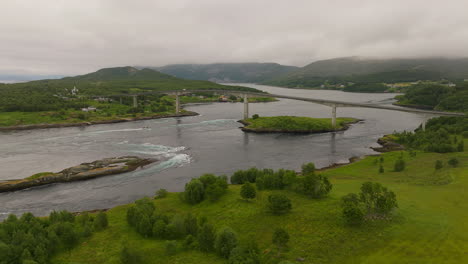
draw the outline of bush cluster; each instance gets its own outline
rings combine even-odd
[[[384,217],[388,216],[394,208],[398,207],[395,194],[379,183],[366,182],[361,185],[361,192],[358,194],[350,193],[342,198],[342,214],[346,222],[350,225],[359,225],[364,222],[365,218]]]
[[[224,194],[225,194],[228,187],[227,178],[226,176],[216,176],[212,174],[205,174],[200,177],[192,179],[190,182],[185,185],[185,190],[182,194],[183,200],[191,204],[196,204],[206,199],[212,201],[216,201]]]
[[[255,183],[258,190],[277,190],[288,189],[303,194],[307,195],[313,198],[321,198],[327,195],[331,191],[332,186],[327,177],[315,174],[315,167],[313,163],[309,163],[302,166],[302,175],[297,175],[296,171],[281,169],[277,171],[266,169],[260,170],[256,168],[245,170],[236,171],[231,177],[231,184],[243,184],[247,182]]]
[[[88,237],[96,230],[100,230],[107,227],[107,217],[105,213],[100,213],[95,217],[90,216],[87,212],[76,217],[68,211],[55,211],[50,214],[48,218],[40,218],[36,217],[30,213],[25,213],[19,218],[12,214],[0,224],[0,263],[16,264],[29,263],[49,263],[49,259],[52,254],[61,250],[69,250],[78,243],[81,238]]]

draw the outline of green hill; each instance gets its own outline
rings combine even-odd
[[[288,73],[298,69],[298,67],[281,65],[276,63],[216,63],[214,64],[177,64],[160,67],[156,67],[152,68],[159,71],[179,78],[195,80],[207,80],[221,82],[241,82],[258,83],[275,77],[276,76]]]
[[[57,110],[71,104],[69,99],[74,97],[93,96],[101,95],[106,96],[117,94],[123,94],[155,91],[160,90],[222,89],[254,91],[259,91],[255,89],[243,87],[226,86],[207,81],[187,80],[178,78],[150,69],[145,69],[139,70],[132,67],[116,67],[102,69],[92,73],[73,77],[67,77],[60,79],[53,79],[11,84],[4,84],[0,85],[0,111],[38,111]],[[71,90],[78,89],[75,93]]]

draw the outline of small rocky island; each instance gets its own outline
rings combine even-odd
[[[245,126],[240,128],[245,132],[266,133],[321,133],[347,130],[351,124],[356,123],[363,120],[351,118],[336,118],[336,127],[332,127],[331,118],[312,118],[308,117],[286,116],[260,117],[257,115],[252,116],[254,117],[244,120],[238,121]]]
[[[118,174],[132,171],[156,161],[155,159],[149,159],[132,156],[125,156],[121,157],[107,158],[89,163],[83,163],[79,165],[65,169],[57,173],[47,172],[38,173],[23,179],[0,181],[0,192],[6,192],[19,190],[55,183],[68,182],[85,180],[110,175]]]

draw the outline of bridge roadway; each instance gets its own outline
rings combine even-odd
[[[185,94],[204,92],[209,92],[223,94],[230,94],[240,96],[244,98],[244,119],[249,118],[248,109],[248,97],[267,97],[280,98],[303,101],[325,105],[332,108],[332,126],[336,127],[336,107],[355,107],[379,109],[423,114],[427,115],[448,116],[465,116],[465,113],[448,112],[428,110],[419,109],[402,107],[386,106],[375,104],[359,103],[339,101],[323,99],[318,99],[303,97],[299,97],[283,95],[264,93],[244,91],[234,90],[204,90],[182,90],[160,91],[155,91],[143,93],[113,95],[110,97],[133,97],[134,108],[137,106],[137,97],[140,96],[158,94],[170,94],[176,96],[176,113],[180,113],[180,103],[179,96]],[[425,119],[422,124],[422,128],[425,129]]]

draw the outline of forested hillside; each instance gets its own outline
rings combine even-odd
[[[234,82],[255,83],[262,82],[283,74],[291,72],[298,69],[298,67],[281,65],[276,63],[217,63],[213,64],[177,64],[160,67],[152,67],[156,70],[179,78],[195,80],[207,80],[221,82]]]
[[[264,82],[266,84],[288,87],[304,87],[309,88],[318,87],[324,83],[335,84],[344,84],[348,82],[359,83],[382,83],[411,82],[421,80],[460,79],[468,78],[468,59],[455,59],[437,58],[415,59],[371,59],[355,57],[348,57],[317,61],[297,70],[272,79]]]
[[[23,83],[9,84],[0,84],[0,111],[6,112],[13,111],[39,111],[58,110],[64,108],[75,108],[83,106],[79,100],[70,100],[73,98],[80,98],[84,96],[94,96],[99,95],[108,96],[114,94],[125,94],[160,90],[195,89],[238,89],[243,90],[256,91],[255,89],[240,87],[226,86],[206,81],[191,81],[181,79],[149,69],[145,69],[139,70],[132,67],[118,67],[102,69],[95,72],[78,76],[59,79],[42,80]]]

